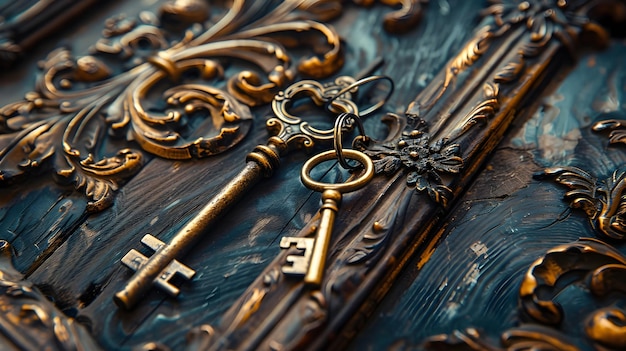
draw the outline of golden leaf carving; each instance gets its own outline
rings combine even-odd
[[[157,14],[144,12],[136,19],[116,16],[106,20],[102,38],[96,42],[90,55],[75,58],[67,47],[54,50],[40,65],[41,71],[33,91],[22,100],[0,108],[0,131],[5,137],[0,150],[0,184],[8,184],[21,179],[30,173],[50,170],[58,175],[57,179],[72,184],[89,198],[88,211],[98,211],[110,205],[115,190],[140,169],[146,152],[170,159],[184,159],[209,156],[225,151],[242,139],[250,128],[252,116],[248,107],[269,103],[276,93],[300,74],[321,78],[333,73],[344,63],[339,36],[330,26],[313,20],[338,14],[339,0],[275,1],[263,2],[235,0],[229,10],[215,22],[208,21],[212,8],[199,0],[177,0],[165,3]],[[307,46],[312,54],[295,65],[290,49]],[[127,140],[116,153],[101,146],[115,141],[111,136]],[[224,64],[229,66],[229,77],[225,77]]]

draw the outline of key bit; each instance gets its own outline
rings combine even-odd
[[[280,247],[284,249],[289,249],[293,244],[298,250],[302,251],[302,255],[287,255],[286,261],[291,264],[282,267],[282,272],[287,275],[304,276],[307,272],[315,240],[314,238],[290,237],[282,237],[280,243]]]
[[[168,280],[172,279],[176,274],[187,280],[192,279],[196,272],[192,269],[176,260],[172,260],[162,271],[152,283],[168,293],[170,296],[175,297],[179,294],[180,290]],[[146,264],[148,258],[135,249],[131,249],[122,259],[122,263],[131,269],[137,271]],[[146,234],[142,239],[141,242],[156,252],[157,252],[167,245],[150,234]]]

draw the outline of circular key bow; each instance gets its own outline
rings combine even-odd
[[[323,192],[322,196],[321,217],[319,226],[316,232],[315,241],[306,273],[304,278],[304,282],[318,288],[322,281],[327,253],[332,233],[334,218],[339,209],[342,198],[342,194],[354,191],[359,189],[366,185],[374,176],[374,166],[372,160],[366,155],[360,151],[348,149],[344,149],[342,152],[345,157],[359,162],[364,168],[360,175],[354,179],[344,183],[325,183],[316,181],[311,178],[310,174],[313,168],[323,162],[334,159],[337,156],[334,150],[327,151],[314,156],[304,164],[301,174],[301,179],[305,186],[313,190]]]

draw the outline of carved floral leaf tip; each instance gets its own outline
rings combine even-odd
[[[626,144],[626,120],[623,119],[624,113],[616,112],[607,114],[610,115],[615,115],[622,118],[618,119],[610,119],[602,120],[597,122],[592,126],[592,130],[596,132],[600,132],[609,131],[609,143],[613,145],[618,144]]]
[[[564,196],[572,208],[582,209],[587,216],[591,225],[599,234],[612,239],[621,240],[626,240],[626,203],[624,199],[626,184],[626,172],[619,169],[615,170],[610,177],[604,180],[598,180],[586,171],[576,167],[556,167],[546,169],[535,177],[539,179],[550,178],[569,189]]]

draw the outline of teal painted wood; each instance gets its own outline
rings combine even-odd
[[[351,344],[351,350],[401,350],[416,349],[427,337],[472,328],[480,329],[491,344],[499,346],[500,334],[528,320],[517,306],[520,283],[530,264],[554,246],[575,241],[582,237],[597,237],[582,210],[571,210],[563,198],[566,189],[548,180],[533,180],[533,174],[547,167],[574,166],[579,167],[602,179],[626,163],[626,149],[620,146],[608,146],[608,135],[591,132],[590,128],[593,122],[623,113],[626,109],[626,66],[621,59],[626,53],[626,45],[616,40],[608,51],[583,55],[575,68],[550,85],[533,106],[519,116],[487,165],[450,215],[445,233],[429,261],[419,270],[416,259],[409,264],[368,323]],[[592,299],[582,286],[574,285],[556,299],[566,307],[565,322],[558,328],[583,349],[593,349],[584,335],[583,322],[594,309],[610,304],[611,299]],[[626,245],[611,241],[622,253],[626,253]]]

